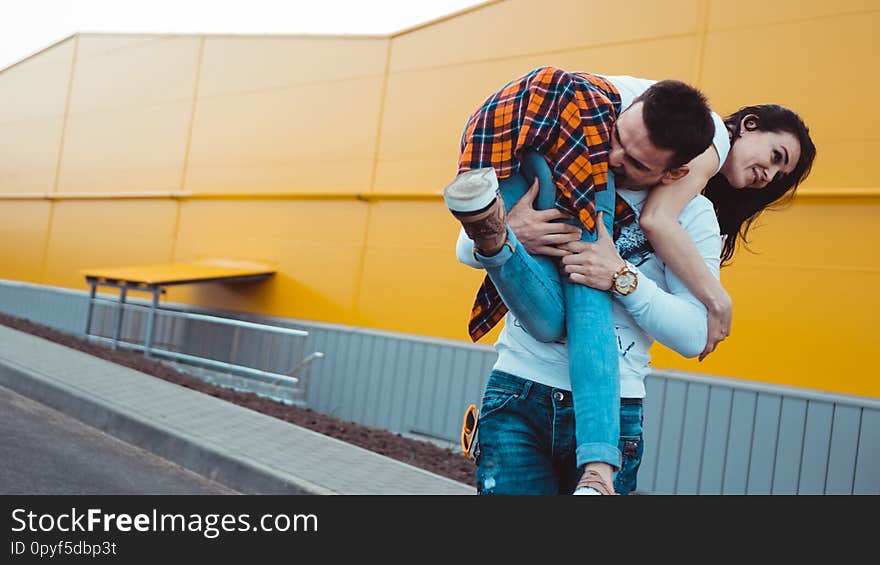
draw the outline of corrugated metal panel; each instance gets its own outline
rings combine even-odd
[[[772,493],[774,469],[778,444],[778,439],[781,399],[778,395],[763,393],[759,393],[757,397],[754,424],[754,430],[751,440],[751,448],[749,457],[748,480],[746,492],[750,494],[768,495]]]
[[[756,395],[753,391],[743,390],[734,390],[730,422],[728,428],[728,439],[725,457],[724,477],[722,490],[723,494],[740,494],[746,492],[748,480],[748,472],[751,450],[752,439],[754,435],[754,426],[756,402]]]
[[[419,433],[429,433],[431,424],[430,412],[437,382],[433,377],[440,360],[439,349],[435,344],[425,344],[416,355],[413,360],[417,372],[413,374],[417,376],[416,387],[411,398],[417,409],[409,421],[411,429]]]
[[[708,414],[710,387],[702,383],[689,383],[687,395],[687,403],[685,407],[684,424],[682,432],[681,453],[677,477],[676,492],[693,493],[698,492],[704,452],[704,445]]]
[[[655,492],[655,485],[657,461],[656,448],[659,444],[663,422],[663,405],[667,380],[653,377],[648,377],[645,382],[647,394],[646,398],[651,400],[644,403],[644,441],[645,445],[643,459],[638,477],[638,490],[644,492]]]
[[[343,418],[350,421],[356,421],[357,413],[361,411],[364,398],[365,388],[367,383],[366,376],[362,369],[369,361],[370,356],[374,353],[374,349],[370,345],[370,336],[363,333],[357,333],[352,336],[351,343],[352,348],[349,352],[343,373],[348,381],[348,385],[343,385],[342,393],[346,409]]]
[[[433,395],[428,405],[428,409],[432,417],[428,420],[429,426],[424,430],[429,434],[435,434],[439,436],[442,432],[446,422],[450,421],[447,416],[448,412],[448,403],[449,397],[448,392],[450,376],[455,374],[455,364],[456,350],[449,347],[438,346],[439,354],[439,362],[432,372],[433,388]]]
[[[834,410],[831,439],[828,461],[828,469],[824,493],[829,494],[852,494],[853,490],[858,443],[861,409],[849,406],[836,406]]]
[[[779,422],[779,438],[776,455],[772,494],[793,495],[799,493],[800,473],[800,465],[803,453],[805,426],[807,407],[807,401],[799,398],[783,398]]]
[[[378,392],[380,388],[383,374],[383,366],[391,340],[382,340],[376,336],[367,336],[365,343],[365,356],[360,373],[359,381],[362,385],[362,393],[360,397],[359,410],[355,412],[353,420],[372,426],[380,426],[387,415],[382,412],[383,407]]]
[[[858,440],[858,450],[853,490],[854,494],[880,494],[880,446],[880,410],[874,410],[862,409],[860,432]]]
[[[399,433],[404,430],[404,409],[409,400],[407,392],[410,384],[416,377],[409,372],[409,357],[411,353],[411,346],[409,342],[397,338],[395,342],[395,351],[394,362],[388,369],[390,376],[387,394],[389,401],[388,428],[392,431]]]
[[[833,418],[833,404],[815,401],[808,401],[806,423],[798,494],[823,494],[825,487],[830,444],[831,429]]]
[[[688,383],[681,381],[671,381],[666,384],[662,410],[663,418],[660,438],[655,451],[657,460],[654,490],[658,492],[675,493],[679,466],[679,458],[682,447],[684,416],[686,412],[687,393]]]
[[[724,472],[726,465],[728,440],[731,418],[731,411],[733,400],[733,394],[731,390],[725,387],[712,387],[710,391],[707,425],[703,448],[703,463],[697,493],[718,495],[723,493]]]
[[[880,494],[880,401],[722,378],[657,370],[646,379],[645,424],[645,451],[637,491],[648,494]],[[397,432],[441,440],[452,447],[457,444],[462,414],[468,403],[478,403],[496,355],[491,348],[444,340],[294,320],[193,310],[306,330],[311,334],[307,340],[161,317],[157,320],[156,341],[172,348],[188,348],[281,372],[314,350],[326,355],[309,366],[308,406],[325,414]],[[76,334],[82,334],[87,302],[85,293],[0,280],[0,311]],[[93,331],[112,336],[116,316],[112,305],[102,303],[94,312]],[[142,312],[126,312],[122,335],[127,339],[142,340],[145,317]]]

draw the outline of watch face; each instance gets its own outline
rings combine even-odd
[[[629,290],[633,284],[635,280],[635,276],[632,272],[626,271],[618,276],[616,280],[616,284],[617,288],[623,291]]]

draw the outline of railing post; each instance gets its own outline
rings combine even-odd
[[[117,349],[119,339],[121,332],[122,323],[127,292],[127,286],[120,286],[119,304],[117,309],[116,324],[112,348]]]
[[[153,286],[152,289],[152,300],[147,320],[147,326],[145,340],[145,346],[144,353],[145,357],[150,357],[153,340],[153,335],[155,324],[155,318],[159,300],[159,296],[162,292],[160,287]]]
[[[97,283],[94,281],[90,280],[89,283],[90,288],[88,305],[84,331],[84,336],[87,340],[89,335],[93,313],[94,304],[95,300]]]

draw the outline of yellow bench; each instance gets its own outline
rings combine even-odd
[[[275,270],[263,265],[234,261],[215,260],[209,262],[154,264],[81,269],[90,288],[89,301],[84,331],[85,337],[89,338],[97,288],[102,286],[119,289],[119,297],[113,341],[113,348],[117,347],[122,326],[123,311],[128,291],[138,291],[150,293],[152,297],[147,323],[144,352],[146,356],[150,356],[156,312],[159,307],[159,297],[165,292],[164,287],[176,285],[223,282],[235,282],[261,280],[274,274]]]

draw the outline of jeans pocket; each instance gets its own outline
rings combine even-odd
[[[490,416],[506,407],[510,402],[519,397],[519,393],[505,389],[487,388],[484,393],[481,405],[479,417],[480,420]]]

